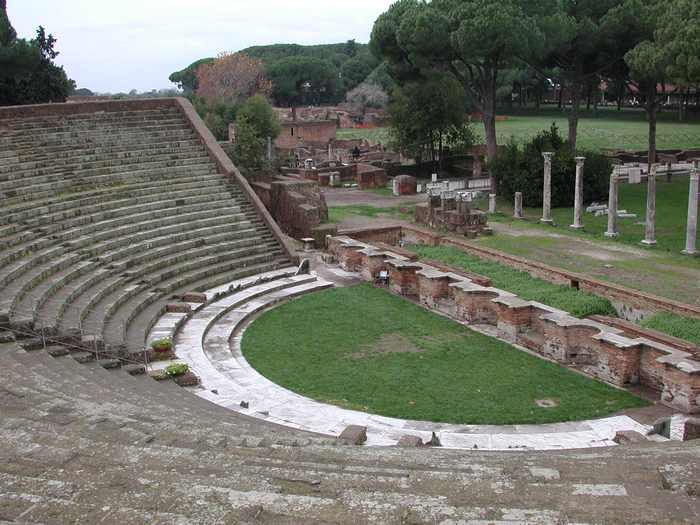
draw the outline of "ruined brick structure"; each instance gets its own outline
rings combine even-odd
[[[481,211],[472,209],[469,201],[454,192],[445,191],[438,193],[429,193],[428,202],[416,205],[416,222],[437,229],[445,230],[469,237],[475,237],[479,235],[492,234],[487,225],[487,214]]]
[[[309,180],[300,180],[283,177],[278,177],[267,182],[253,182],[252,186],[279,226],[289,235],[297,239],[312,236],[312,230],[328,219],[328,210],[325,199],[316,182]]]
[[[661,401],[667,405],[687,413],[700,413],[700,362],[693,354],[644,337],[630,338],[621,330],[593,320],[579,319],[566,312],[532,301],[526,301],[509,292],[488,286],[479,285],[474,280],[454,272],[443,271],[429,265],[409,260],[403,256],[345,236],[339,236],[328,239],[328,249],[337,259],[345,270],[359,272],[368,280],[374,280],[381,271],[389,271],[389,287],[392,292],[417,299],[424,306],[470,324],[496,326],[500,338],[529,349],[543,356],[569,366],[573,366],[591,376],[621,387],[641,385],[659,392]]]

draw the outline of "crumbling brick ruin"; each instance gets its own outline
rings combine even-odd
[[[466,193],[431,189],[428,195],[428,202],[416,205],[416,222],[436,229],[445,230],[469,237],[492,234],[487,225],[487,214],[479,210],[472,209],[470,196]]]
[[[375,280],[381,270],[389,274],[389,289],[394,293],[416,299],[424,306],[470,324],[495,326],[502,339],[529,349],[543,356],[620,387],[640,385],[659,392],[661,402],[685,413],[700,413],[700,362],[693,354],[644,337],[631,338],[625,335],[624,331],[593,320],[575,318],[568,313],[537,302],[524,300],[509,292],[480,284],[462,274],[440,270],[430,265],[410,260],[400,255],[345,236],[328,238],[328,249],[346,271],[360,272],[366,280]]]

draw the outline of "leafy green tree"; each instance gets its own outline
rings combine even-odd
[[[277,137],[281,131],[281,126],[272,108],[266,99],[260,95],[252,96],[238,111],[236,118],[236,135],[234,149],[234,159],[237,164],[248,170],[258,170],[265,166],[265,151],[268,138],[273,139]]]
[[[340,70],[344,86],[348,91],[353,89],[364,81],[373,71],[379,64],[376,58],[369,53],[359,53],[343,63]]]
[[[178,89],[182,90],[186,96],[197,91],[198,85],[197,71],[200,66],[210,64],[214,62],[215,58],[205,58],[196,61],[180,71],[174,72],[169,76],[169,80],[177,85]]]
[[[623,56],[617,54],[614,45],[616,30],[604,22],[610,10],[623,4],[624,0],[562,0],[559,10],[552,13],[546,13],[539,18],[540,25],[547,37],[548,52],[539,65],[543,68],[559,68],[561,83],[571,96],[571,105],[568,114],[568,142],[573,151],[576,151],[580,104],[586,88],[592,84],[597,84],[602,73],[612,67]]]
[[[467,108],[462,87],[450,74],[434,74],[429,78],[409,82],[394,90],[389,108],[391,120],[391,132],[394,144],[402,151],[420,160],[427,157],[433,161],[441,160],[441,169],[446,147],[458,142],[463,146],[471,145],[472,138],[467,119]]]
[[[16,38],[16,33],[10,22],[9,18],[6,11],[6,0],[0,0],[0,46],[7,46],[11,44]]]
[[[389,61],[389,73],[400,85],[421,77],[429,77],[432,71],[448,72],[461,83],[472,104],[483,116],[488,155],[494,157],[497,150],[496,121],[496,103],[499,72],[512,65],[515,58],[539,56],[544,50],[544,36],[534,18],[545,13],[551,2],[547,1],[533,3],[525,0],[436,0],[426,3],[415,0],[399,0],[377,19],[373,29],[370,45],[375,55]]]
[[[310,57],[296,56],[282,59],[270,65],[267,69],[267,73],[273,84],[273,96],[277,103],[286,105],[317,104],[334,100],[338,81],[338,71],[332,63],[326,60]]]
[[[16,39],[16,33],[12,27],[6,12],[6,5],[3,1],[0,5],[0,105],[10,105],[55,102],[64,102],[69,93],[75,88],[74,82],[68,78],[62,67],[55,66],[54,61],[58,54],[55,50],[56,39],[51,34],[47,35],[43,27],[38,28],[35,40]]]
[[[238,122],[245,120],[252,126],[257,136],[266,140],[268,136],[273,139],[280,135],[281,129],[280,122],[266,98],[261,95],[255,95],[247,100],[245,104],[238,109],[236,120]]]

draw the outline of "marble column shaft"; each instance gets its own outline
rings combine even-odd
[[[523,196],[522,192],[516,192],[514,200],[514,218],[520,219],[524,219],[523,208]]]
[[[641,243],[648,246],[652,246],[656,245],[656,240],[655,236],[656,232],[656,187],[657,165],[652,163],[648,176],[647,195],[645,238]]]
[[[616,169],[610,176],[610,181],[608,205],[608,227],[605,236],[609,238],[614,238],[618,237],[617,224],[618,200],[618,177]]]
[[[540,222],[551,224],[552,223],[551,210],[551,183],[552,161],[553,153],[549,152],[543,152],[544,164],[544,176],[543,199],[543,214]]]
[[[583,180],[585,157],[576,157],[575,195],[574,202],[574,222],[570,227],[574,229],[583,229],[583,224],[582,220],[583,216]]]
[[[690,178],[687,229],[686,247],[682,253],[689,255],[698,255],[697,246],[698,211],[698,203],[700,196],[700,173],[696,167],[691,174]]]

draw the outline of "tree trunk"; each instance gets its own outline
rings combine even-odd
[[[561,110],[562,110],[563,106],[563,95],[564,91],[563,86],[560,85],[558,96],[558,109]]]
[[[657,106],[655,92],[653,95],[650,93],[647,100],[647,112],[649,127],[649,133],[648,170],[651,171],[651,167],[656,161],[656,147],[657,125]]]
[[[579,86],[574,86],[572,92],[572,105],[568,117],[568,139],[571,150],[575,155],[577,143],[577,134],[579,119],[580,91]]]

